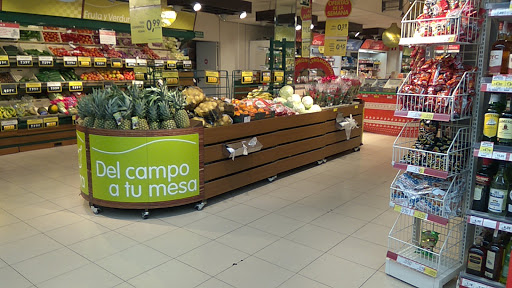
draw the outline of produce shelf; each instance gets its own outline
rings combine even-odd
[[[479,144],[474,147],[473,156],[482,158],[486,158],[505,161],[512,161],[512,146],[494,145],[492,155],[491,157],[486,157],[479,155],[480,150],[480,146]]]
[[[481,277],[475,275],[469,274],[463,271],[462,270],[459,276],[459,287],[462,288],[505,288],[505,285],[501,283],[497,282]]]
[[[493,229],[497,229],[506,232],[512,233],[512,218],[491,214],[486,212],[482,212],[473,210],[469,210],[467,213],[467,222],[473,225],[480,226]]]
[[[394,116],[418,119],[424,119],[448,122],[467,119],[471,117],[471,103],[470,99],[474,92],[472,85],[475,76],[475,72],[465,72],[463,76],[457,85],[452,91],[450,95],[444,96],[432,95],[428,95],[426,91],[420,94],[405,93],[407,87],[414,85],[412,77],[413,73],[409,73],[407,77],[398,90],[396,107]]]
[[[403,188],[404,182],[411,178],[402,179],[405,176],[403,171],[399,171],[392,184],[390,190],[390,205],[394,203],[394,210],[406,215],[413,216],[420,219],[434,222],[443,225],[447,225],[448,219],[461,215],[461,205],[462,197],[466,182],[466,173],[456,176],[450,181],[439,181],[436,179],[431,179],[433,187],[437,187],[427,194],[423,193],[427,191],[415,191],[413,187]]]
[[[463,230],[464,224],[460,218],[456,218],[447,225],[441,225],[435,222],[423,221],[419,219],[400,214],[395,222],[393,227],[389,233],[387,257],[398,264],[412,269],[424,275],[434,278],[451,270],[462,266],[463,256],[460,252],[460,247],[463,241]],[[430,250],[421,247],[422,231],[434,231],[438,233],[438,240],[435,246]]]
[[[470,152],[472,148],[470,144],[470,128],[452,124],[445,123],[441,123],[439,130],[442,136],[452,140],[450,145],[445,153],[429,151],[415,148],[417,144],[420,133],[420,122],[414,121],[405,124],[393,145],[393,153],[392,164],[394,168],[416,173],[445,179],[456,175],[468,169]]]

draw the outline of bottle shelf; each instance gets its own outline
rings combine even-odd
[[[399,117],[404,117],[418,119],[424,119],[448,122],[467,119],[471,118],[471,97],[474,93],[474,82],[475,72],[465,72],[461,79],[449,95],[443,96],[427,94],[427,91],[420,91],[420,93],[408,93],[415,87],[413,79],[413,73],[409,73],[407,77],[398,90],[397,95],[397,102],[394,116]]]
[[[404,170],[411,172],[445,179],[449,177],[455,176],[467,170],[470,161],[468,161],[472,147],[470,143],[470,128],[458,125],[441,123],[440,130],[442,135],[452,140],[450,145],[445,153],[429,151],[415,148],[420,131],[420,123],[416,121],[406,123],[393,145],[393,153],[392,164],[394,168]]]
[[[476,157],[492,159],[512,162],[512,146],[494,145],[493,149],[492,156],[488,157],[486,157],[479,155],[480,153],[480,146],[478,143],[478,145],[474,147],[473,156]]]
[[[464,272],[461,272],[459,276],[459,287],[462,288],[505,288],[505,285],[501,283],[497,282],[481,277]]]
[[[500,230],[505,232],[512,233],[512,218],[491,214],[486,212],[482,212],[473,210],[469,210],[467,213],[467,222],[470,224],[487,228]]]
[[[498,81],[494,81],[494,84],[493,81],[493,77],[483,77],[481,80],[481,85],[480,90],[483,92],[487,92],[508,93],[512,93],[512,75],[499,75],[499,77],[498,78],[494,77],[495,80],[500,79]]]
[[[485,7],[488,11],[488,16],[495,18],[505,18],[512,17],[512,9],[510,9],[510,2],[502,2],[500,3],[487,3]]]

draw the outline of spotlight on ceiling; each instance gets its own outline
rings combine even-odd
[[[239,14],[240,19],[243,19],[247,17],[247,13],[248,12],[244,11],[242,12],[241,12],[240,16]]]
[[[356,37],[358,37],[359,36],[361,32],[360,31],[356,33],[355,36]]]
[[[314,28],[314,24],[311,24],[310,27],[310,29],[313,29]]]
[[[195,3],[193,7],[194,11],[196,11],[196,12],[201,10],[202,6],[200,3]]]
[[[302,29],[302,27],[299,23],[295,28],[297,31]]]

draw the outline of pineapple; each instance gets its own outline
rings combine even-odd
[[[91,95],[87,95],[83,97],[82,96],[79,107],[79,113],[81,110],[81,116],[79,117],[83,119],[83,126],[88,127],[93,127],[94,125],[95,118],[94,117],[92,96]]]
[[[119,111],[119,99],[117,98],[111,98],[106,102],[105,113],[105,118],[104,127],[105,129],[116,130],[117,128],[117,123],[113,115]]]
[[[121,98],[120,104],[121,103],[120,107],[121,115],[123,119],[119,127],[120,130],[131,130],[132,128],[132,122],[131,120],[133,107],[131,99],[129,96],[123,93],[124,94]]]
[[[157,102],[151,102],[148,108],[148,116],[150,123],[149,123],[151,131],[152,130],[158,130],[159,128],[158,107]]]
[[[173,98],[174,107],[176,111],[174,116],[176,124],[178,128],[186,128],[190,126],[190,122],[187,111],[186,112],[185,107],[187,104],[185,95],[179,91],[175,90],[171,95],[174,99]]]
[[[176,129],[177,127],[175,122],[172,118],[172,116],[170,112],[169,107],[166,101],[163,101],[158,104],[158,112],[161,120],[160,127],[162,129]]]
[[[84,120],[87,116],[85,105],[86,100],[87,96],[83,96],[79,98],[78,98],[76,107],[79,118],[77,121],[77,124],[83,126],[84,126]]]
[[[139,99],[134,101],[134,112],[137,117],[138,117],[139,125],[139,129],[142,130],[149,130],[149,128],[150,128],[146,119],[145,101],[141,99]]]
[[[93,95],[92,100],[93,98],[93,108],[95,112],[96,115],[94,123],[94,128],[104,129],[105,121],[106,118],[105,103],[107,101],[105,92],[101,93],[98,93]]]

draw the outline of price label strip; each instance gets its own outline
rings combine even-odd
[[[26,85],[26,93],[31,93],[35,94],[38,93],[42,93],[42,90],[41,83],[39,82],[34,83],[28,82],[24,85]]]
[[[261,74],[261,78],[260,82],[263,83],[270,83],[271,81],[271,72],[269,71],[262,71]]]
[[[406,172],[410,172],[419,174],[423,174],[425,173],[425,169],[426,168],[417,166],[409,165],[408,165],[406,170],[408,171]]]
[[[498,228],[499,230],[504,231],[510,233],[512,233],[512,224],[500,222]]]
[[[5,55],[1,55],[3,56],[0,56],[0,67],[9,67],[10,65],[9,56]]]
[[[125,67],[130,68],[136,67],[136,59],[125,59]]]
[[[493,287],[480,283],[470,280],[463,278],[461,280],[460,287],[473,288],[493,288]]]
[[[493,150],[494,144],[493,142],[486,141],[482,141],[479,148],[478,157],[491,158],[492,158],[493,154]]]
[[[252,84],[253,82],[253,72],[251,71],[242,71],[241,79],[241,83],[244,84]]]
[[[18,55],[17,57],[16,55],[17,66],[20,67],[32,67],[33,65],[33,60],[32,56],[22,56]]]
[[[468,223],[473,224],[471,225],[483,226],[483,221],[485,220],[479,217],[473,216],[469,216],[468,219]]]
[[[284,71],[274,71],[274,82],[277,83],[283,83],[284,81]]]
[[[436,277],[438,272],[436,270],[424,265],[417,262],[396,254],[396,253],[389,251],[387,253],[387,257],[393,260],[402,265],[412,269],[419,272],[435,278]]]
[[[166,81],[166,84],[172,86],[177,86],[179,83],[179,72],[177,71],[165,71],[163,72],[162,73],[162,79],[163,77]]]
[[[484,227],[493,229],[497,229],[498,226],[498,222],[493,220],[488,219],[484,219],[482,225]]]
[[[38,63],[39,67],[53,67],[54,65],[54,58],[51,56],[38,56]]]
[[[166,65],[167,68],[170,69],[176,69],[177,67],[177,61],[175,60],[167,60]]]
[[[505,161],[507,160],[507,156],[508,154],[504,152],[492,152],[492,159],[500,160]]]
[[[78,61],[77,57],[71,56],[64,56],[63,59],[65,68],[66,67],[77,67],[78,65]]]
[[[412,111],[408,111],[407,116],[409,118],[411,118],[420,119],[422,115],[422,112]]]
[[[69,82],[69,91],[72,92],[79,92],[83,91],[83,82],[79,81],[71,81],[73,82]]]
[[[206,83],[209,84],[213,85],[217,85],[220,83],[219,72],[217,71],[205,71],[205,75]]]
[[[500,75],[495,75],[497,76],[493,76],[491,83],[493,89],[492,90],[497,92],[501,92],[512,91],[512,77],[508,76]]]
[[[0,131],[3,132],[13,131],[18,130],[18,120],[16,119],[11,119],[13,120],[8,120],[0,121]]]
[[[0,84],[0,94],[3,95],[17,95],[18,93],[17,88],[17,84],[13,83],[9,83],[11,84]]]
[[[60,82],[47,82],[47,91],[50,92],[62,92],[62,83]]]
[[[101,67],[99,68],[103,67],[103,68],[107,67],[107,59],[103,57],[95,57],[93,63],[94,61],[94,67]]]
[[[31,130],[34,129],[40,129],[44,127],[43,123],[43,119],[28,119],[27,122],[27,129]]]
[[[45,119],[44,117],[43,123],[45,128],[56,127],[60,126],[59,125],[59,118],[57,117],[46,117]]]
[[[433,120],[434,117],[434,113],[424,112],[422,112],[420,116],[421,119],[429,120]]]
[[[81,67],[91,67],[91,58],[89,57],[78,57],[78,66]]]
[[[117,58],[113,58],[112,60],[111,58],[111,67],[114,68],[122,68],[122,59]]]

